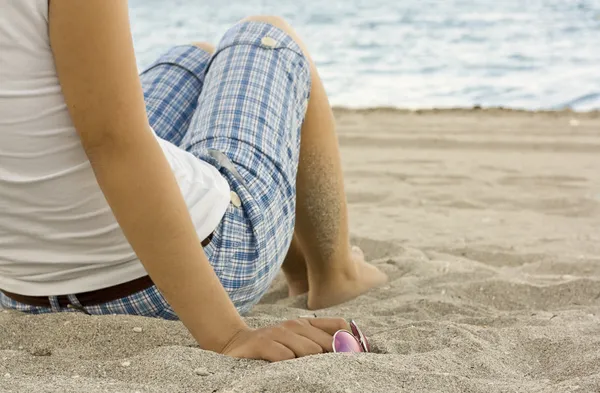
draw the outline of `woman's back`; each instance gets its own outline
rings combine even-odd
[[[136,279],[147,274],[121,230],[99,186],[71,119],[56,71],[49,35],[49,9],[47,0],[6,0],[1,2],[0,19],[0,288],[25,295],[56,295],[94,290]],[[200,236],[203,240],[216,226],[229,200],[229,186],[216,169],[166,141],[158,140],[172,168]]]
[[[70,118],[56,72],[48,35],[48,0],[9,0],[3,2],[0,14],[0,270],[0,288],[33,294],[58,294],[66,288],[97,286],[103,280],[113,281],[112,277],[122,269],[106,270],[106,263],[117,264],[135,260],[135,255],[123,236],[95,180],[92,170]],[[89,271],[86,278],[82,280],[82,270]]]

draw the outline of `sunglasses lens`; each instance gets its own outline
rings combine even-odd
[[[363,348],[364,352],[370,352],[371,348],[369,343],[366,337],[358,327],[355,321],[351,320],[350,325],[352,332],[357,339],[358,339],[360,343]]]
[[[348,353],[355,353],[364,352],[362,347],[356,338],[349,331],[341,330],[336,332],[333,338],[333,351],[337,353],[347,352]]]

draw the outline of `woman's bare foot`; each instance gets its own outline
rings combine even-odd
[[[327,308],[347,302],[365,293],[371,289],[375,288],[384,284],[388,281],[387,275],[374,266],[365,261],[363,252],[357,247],[353,247],[352,252],[352,256],[355,269],[355,273],[350,276],[340,273],[327,278],[317,283],[310,283],[308,294],[308,309],[315,310]]]

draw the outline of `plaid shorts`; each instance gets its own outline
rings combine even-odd
[[[158,135],[217,168],[240,198],[241,207],[230,204],[205,252],[220,281],[240,313],[248,312],[268,289],[283,262],[293,235],[295,220],[296,177],[300,146],[300,132],[307,106],[311,83],[309,63],[299,47],[285,32],[268,24],[257,22],[244,22],[236,25],[226,33],[212,56],[196,46],[180,46],[172,48],[141,74],[150,124]],[[176,315],[155,286],[134,294],[108,303],[84,308],[89,314],[126,314],[176,319]],[[0,293],[0,303],[3,307],[33,313],[39,313],[74,310],[60,308],[55,298],[50,298],[53,308],[33,307],[13,301]],[[79,306],[76,296],[70,296],[73,305]],[[197,299],[200,313],[204,299]]]

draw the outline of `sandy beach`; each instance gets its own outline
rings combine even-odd
[[[600,392],[600,113],[549,112],[539,113],[495,109],[481,110],[402,111],[389,109],[355,110],[336,109],[354,242],[363,248],[368,259],[390,275],[390,284],[346,304],[316,314],[355,318],[371,339],[376,353],[359,355],[329,354],[275,364],[229,358],[199,350],[181,323],[124,316],[91,317],[77,313],[34,316],[0,310],[0,392],[39,393],[98,392],[318,393],[461,392],[494,393],[521,392],[525,393]],[[288,298],[281,276],[247,319],[253,327],[307,314],[304,297]]]

